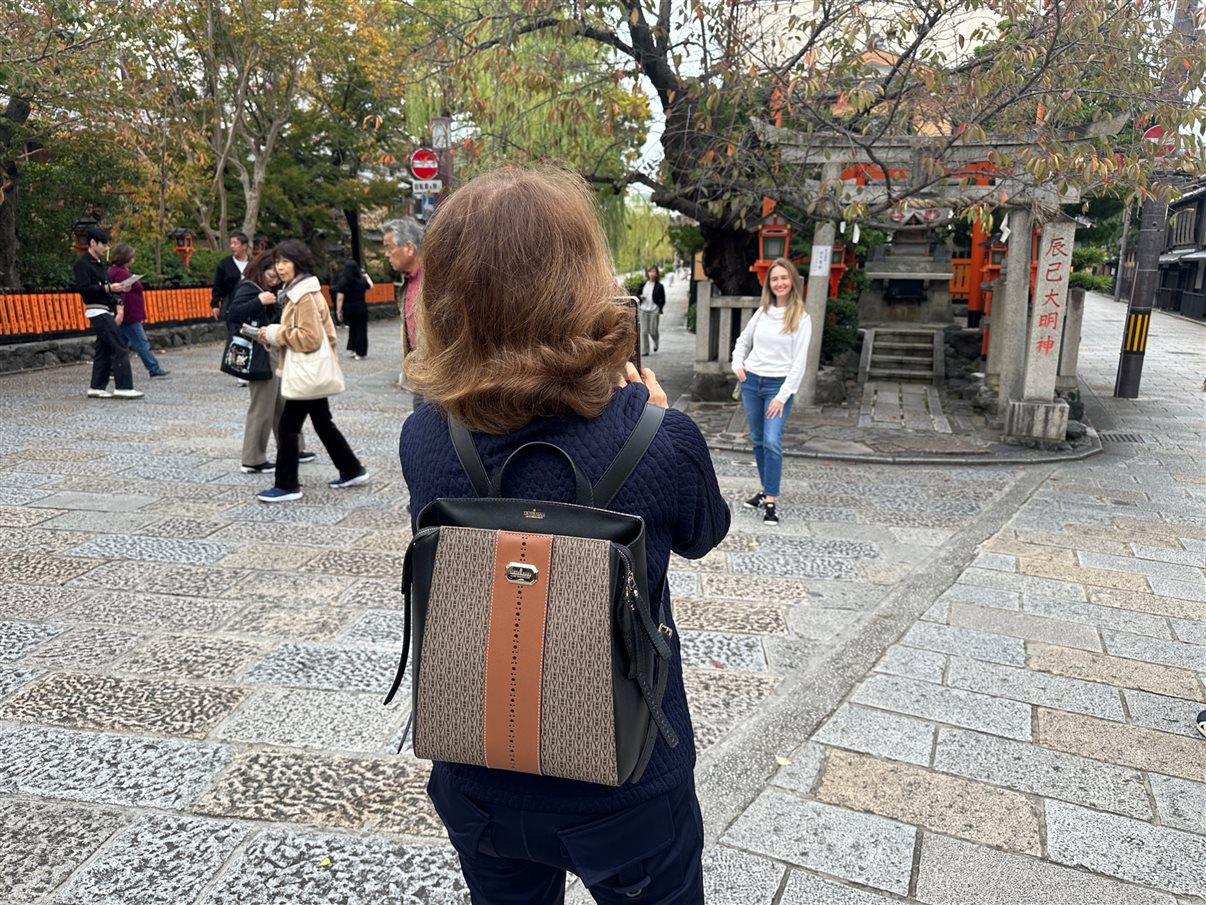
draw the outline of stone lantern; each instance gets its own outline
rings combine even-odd
[[[175,228],[168,233],[174,244],[173,251],[181,260],[186,269],[195,250],[194,243],[194,232],[186,228]]]

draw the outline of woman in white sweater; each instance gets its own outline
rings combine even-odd
[[[764,524],[778,525],[777,503],[782,467],[782,437],[785,421],[804,373],[811,336],[811,322],[805,310],[801,278],[794,264],[786,258],[779,258],[770,268],[764,286],[761,305],[737,340],[732,355],[732,368],[738,379],[762,488],[744,504],[751,509],[764,508]]]

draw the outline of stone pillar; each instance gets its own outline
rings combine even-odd
[[[1032,218],[1029,210],[1010,210],[1008,216],[1009,234],[1004,293],[994,292],[990,343],[998,347],[997,365],[999,369],[998,413],[1004,418],[1010,400],[1020,398],[1024,374],[1026,335],[1029,304],[1029,276]]]
[[[1078,388],[1078,358],[1084,310],[1085,289],[1071,288],[1068,295],[1067,313],[1055,387],[1059,390],[1074,390]]]
[[[1011,395],[1006,420],[1006,440],[1011,441],[1036,441],[1044,445],[1065,441],[1068,413],[1067,403],[1053,397],[1067,315],[1068,290],[1075,225],[1069,222],[1045,224],[1041,237],[1033,310],[1026,348],[1024,376],[1020,395]]]
[[[807,278],[805,302],[811,325],[811,337],[806,367],[797,396],[797,405],[810,406],[814,404],[817,376],[819,370],[821,345],[826,316],[832,249],[836,236],[836,227],[832,221],[821,221],[815,227],[813,239],[813,263],[824,266],[810,266]],[[841,178],[841,164],[827,163],[822,170],[822,189]],[[818,254],[818,250],[825,250],[829,252]]]
[[[833,243],[836,236],[835,226],[830,220],[816,224],[813,242],[813,263],[817,266],[810,266],[805,299],[806,307],[811,323],[811,336],[806,367],[798,394],[798,405],[812,406],[814,402],[829,289],[829,265]],[[817,249],[828,249],[830,254],[817,254]]]

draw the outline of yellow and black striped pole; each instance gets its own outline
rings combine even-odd
[[[1152,310],[1159,286],[1158,261],[1165,231],[1166,205],[1161,201],[1149,198],[1142,206],[1140,228],[1137,245],[1137,263],[1127,315],[1124,325],[1122,346],[1114,393],[1117,398],[1138,398]]]

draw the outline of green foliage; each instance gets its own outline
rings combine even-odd
[[[670,222],[667,227],[667,237],[676,255],[682,258],[689,263],[693,260],[695,253],[703,249],[704,241],[700,230],[697,224],[684,221]]]
[[[1075,270],[1089,269],[1103,263],[1106,257],[1106,249],[1099,247],[1079,245],[1074,246],[1072,257],[1072,265]]]
[[[1093,274],[1082,271],[1077,271],[1069,274],[1069,287],[1090,290],[1103,293],[1113,292],[1114,278],[1108,275]]]
[[[53,288],[71,285],[71,265],[76,257],[72,225],[80,219],[92,219],[109,229],[125,209],[125,199],[111,190],[129,171],[130,160],[100,132],[68,134],[57,138],[46,162],[31,162],[21,166],[21,195],[16,211],[16,235],[19,251],[18,267],[22,285],[33,288]],[[118,230],[113,241],[124,241]]]
[[[213,250],[201,248],[196,250],[191,258],[187,273],[189,281],[206,282],[212,282],[218,263],[226,255]]]
[[[634,192],[623,196],[606,194],[601,197],[600,204],[603,224],[617,272],[643,271],[650,265],[661,265],[671,258],[672,250],[668,236],[669,214],[652,206],[645,198]]]
[[[631,296],[640,296],[642,290],[645,282],[645,277],[643,273],[637,272],[626,277],[623,284],[625,293]]]
[[[826,320],[822,336],[821,355],[824,362],[828,363],[852,349],[858,336],[859,315],[858,310],[858,296],[866,282],[865,276],[860,270],[847,273],[848,280],[843,281],[842,291],[837,298],[829,299],[826,308]]]

